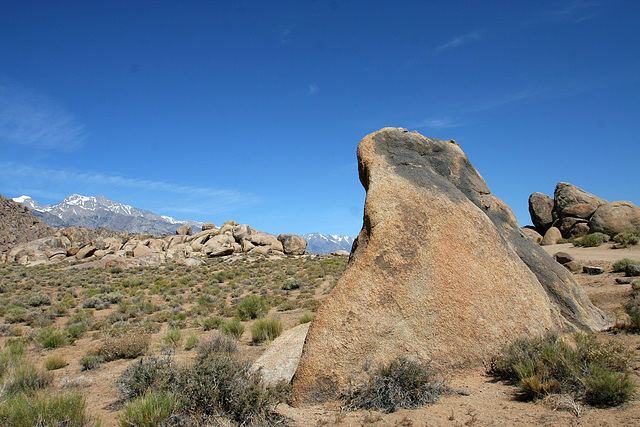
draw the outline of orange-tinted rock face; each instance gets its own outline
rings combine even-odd
[[[419,358],[446,370],[476,366],[486,361],[505,343],[521,335],[541,334],[546,331],[576,328],[591,330],[600,329],[608,324],[606,316],[593,306],[560,265],[559,273],[540,274],[527,264],[557,264],[529,239],[523,236],[510,209],[490,192],[484,181],[455,142],[430,139],[403,129],[385,128],[364,138],[358,148],[360,178],[367,191],[363,228],[354,247],[349,266],[329,297],[316,315],[308,333],[300,362],[293,381],[293,397],[296,404],[316,403],[335,397],[362,368],[367,361],[387,362],[401,356]],[[543,286],[540,277],[552,283]]]

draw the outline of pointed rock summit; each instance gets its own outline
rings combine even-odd
[[[400,356],[421,359],[443,369],[469,368],[485,362],[506,343],[519,336],[541,334],[547,331],[600,330],[610,325],[608,317],[593,305],[565,269],[522,233],[510,208],[493,194],[456,142],[433,139],[399,128],[385,128],[366,137],[358,145],[358,155],[360,179],[367,192],[363,227],[355,243],[348,268],[312,322],[293,382],[293,401],[299,405],[319,403],[336,397],[367,362],[388,362]]]

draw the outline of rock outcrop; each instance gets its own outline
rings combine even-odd
[[[5,261],[9,250],[13,245],[24,243],[48,236],[53,236],[56,230],[42,223],[39,219],[32,215],[28,208],[5,197],[0,194],[0,262]]]
[[[277,239],[282,243],[284,253],[290,255],[302,255],[305,253],[307,245],[307,241],[303,238],[299,236],[291,234],[280,234]]]
[[[272,235],[259,232],[245,224],[239,224],[234,221],[227,221],[218,229],[212,224],[203,231],[190,236],[191,226],[186,225],[175,235],[156,236],[149,234],[130,234],[126,232],[116,232],[104,229],[90,230],[80,227],[70,227],[56,231],[55,236],[39,239],[26,243],[15,245],[4,254],[3,262],[17,262],[24,265],[34,265],[56,263],[68,260],[90,260],[105,259],[115,266],[158,265],[168,260],[194,265],[200,263],[197,259],[222,256],[245,252],[257,255],[285,255],[282,242]],[[287,235],[286,242],[296,242],[287,254],[296,254],[300,252],[300,247],[306,246],[306,241],[298,236]],[[115,257],[122,260],[111,262]],[[196,259],[192,261],[183,260]]]
[[[400,128],[385,128],[364,138],[357,147],[360,179],[367,192],[363,228],[355,243],[347,269],[313,320],[293,382],[293,400],[296,405],[317,403],[336,397],[366,362],[388,362],[400,356],[430,361],[437,367],[448,369],[476,366],[484,362],[504,344],[518,336],[541,334],[550,330],[600,330],[611,324],[607,316],[593,305],[565,269],[522,233],[512,212],[504,202],[492,194],[482,178],[455,142],[432,139]]]
[[[640,208],[629,201],[619,201],[609,202],[585,191],[569,183],[559,182],[555,189],[553,199],[541,193],[533,193],[529,199],[529,209],[532,221],[536,229],[540,234],[545,235],[554,228],[558,229],[561,235],[561,239],[571,239],[584,236],[590,233],[600,232],[612,236],[624,232],[629,232],[640,229]],[[541,245],[556,244],[556,234],[554,230],[553,235],[554,239],[543,239]],[[550,214],[552,221],[548,222]],[[549,212],[549,205],[553,207]]]

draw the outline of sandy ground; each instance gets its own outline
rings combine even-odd
[[[414,410],[401,410],[392,414],[384,414],[373,411],[341,412],[338,404],[301,408],[292,408],[287,405],[279,405],[279,411],[291,419],[294,426],[316,426],[325,425],[348,426],[459,426],[471,425],[480,426],[640,426],[640,400],[638,396],[619,407],[603,409],[580,405],[566,398],[555,397],[544,402],[533,403],[517,401],[515,388],[494,380],[482,370],[452,377],[449,384],[454,388],[463,392],[442,397],[436,404]],[[616,260],[627,257],[640,260],[640,246],[629,249],[612,249],[611,243],[595,248],[577,248],[570,244],[546,246],[546,251],[552,255],[560,251],[569,253],[583,264],[604,267],[605,273],[598,276],[590,276],[582,273],[573,275],[579,284],[584,288],[593,302],[615,319],[622,316],[623,311],[622,305],[629,295],[630,285],[616,285],[615,278],[624,274],[611,272],[611,264]],[[604,332],[599,334],[599,338],[623,343],[636,352],[633,377],[640,386],[640,335],[634,334]]]

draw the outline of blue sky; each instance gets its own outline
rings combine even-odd
[[[356,236],[361,227],[365,193],[357,178],[356,145],[367,134],[387,126],[405,127],[431,137],[456,140],[488,183],[493,193],[508,202],[522,225],[528,224],[527,197],[536,190],[551,195],[558,181],[567,181],[608,200],[629,200],[640,205],[638,166],[640,155],[640,1],[396,1],[387,3],[360,1],[21,1],[0,2],[0,193],[10,198],[28,194],[43,204],[57,203],[70,194],[97,195],[165,215],[219,223],[231,219],[271,233],[329,233]]]

